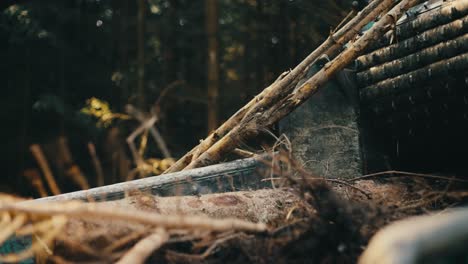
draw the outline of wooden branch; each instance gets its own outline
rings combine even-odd
[[[102,166],[100,160],[97,155],[96,151],[95,146],[92,142],[89,142],[87,145],[89,153],[91,157],[94,168],[96,173],[97,181],[97,186],[99,187],[104,185],[104,174]]]
[[[53,195],[57,195],[61,193],[50,168],[44,154],[43,153],[39,145],[35,144],[34,144],[30,146],[30,150],[34,157],[38,163],[43,173],[47,183]]]
[[[58,155],[61,157],[57,161],[57,166],[63,170],[65,175],[82,189],[85,190],[90,188],[90,186],[87,179],[82,172],[79,166],[73,161],[72,154],[70,150],[69,146],[65,137],[62,136],[58,138],[57,143]]]
[[[214,219],[204,216],[163,215],[156,213],[151,213],[139,210],[131,209],[120,210],[114,207],[111,207],[100,204],[87,204],[79,202],[51,203],[18,203],[4,202],[0,201],[0,212],[26,213],[38,216],[44,216],[65,215],[68,217],[107,220],[117,219],[123,221],[139,224],[154,226],[159,226],[168,229],[202,229],[216,231],[226,231],[233,230],[255,232],[264,232],[267,228],[265,224],[261,223],[254,223],[237,219],[230,218],[222,219]]]
[[[464,34],[468,33],[468,16],[465,17],[447,24],[424,32],[406,40],[389,46],[365,55],[360,57],[355,61],[359,72],[381,64],[404,57],[422,49],[432,46],[436,44],[445,42],[448,39],[452,39]]]
[[[423,67],[427,65],[444,59],[448,59],[468,51],[468,33],[455,39],[446,41],[407,56],[378,66],[373,67],[363,72],[358,73],[357,76],[358,83],[363,86],[367,86],[386,79],[392,78],[397,76]],[[466,24],[468,30],[468,17],[466,17]]]
[[[162,246],[169,238],[168,233],[163,229],[157,228],[154,232],[139,242],[131,249],[116,263],[119,264],[136,264],[145,263],[146,259],[156,250]]]
[[[418,17],[408,22],[404,22],[398,25],[395,32],[389,32],[381,38],[370,45],[367,51],[373,51],[388,45],[393,35],[396,35],[397,41],[401,42],[430,29],[449,23],[454,20],[464,17],[468,14],[468,0],[453,0],[451,1],[446,1],[441,7],[419,15]]]
[[[266,108],[256,106],[257,111],[250,110],[250,115],[245,117],[242,122],[200,156],[199,158],[190,164],[187,168],[192,168],[205,166],[219,161],[227,153],[236,148],[241,141],[248,137],[256,134],[261,129],[263,129],[275,123],[288,114],[300,105],[323,85],[331,79],[337,72],[341,70],[363,52],[369,43],[383,35],[386,31],[389,24],[394,23],[402,13],[419,2],[421,0],[403,0],[393,8],[390,12],[385,15],[366,33],[332,61],[327,64],[318,72],[304,83],[292,93],[279,97],[270,97],[266,99],[272,100],[273,106]]]
[[[378,98],[401,93],[402,92],[415,86],[414,85],[435,77],[445,75],[454,72],[468,69],[468,52],[455,57],[437,62],[420,69],[404,74],[394,78],[388,79],[362,89],[360,93],[362,102],[367,103]]]
[[[386,227],[377,233],[371,240],[368,246],[359,259],[359,264],[370,264],[379,263],[383,264],[398,263],[404,264],[415,263],[428,258],[449,253],[454,250],[464,251],[462,245],[464,245],[468,236],[468,209],[459,209],[443,213],[426,216],[422,216],[414,217],[396,222]]]
[[[36,169],[27,169],[23,171],[23,173],[24,177],[28,180],[37,192],[38,193],[40,197],[46,197],[49,195],[48,194],[41,178],[39,171]]]
[[[224,123],[197,146],[187,153],[172,166],[165,173],[175,172],[184,169],[191,161],[195,161],[198,156],[203,153],[216,143],[221,138],[228,134],[234,127],[238,125],[248,111],[261,100],[270,100],[267,98],[273,98],[273,95],[280,93],[286,93],[295,87],[300,78],[302,78],[309,68],[318,58],[324,54],[331,56],[341,49],[343,45],[356,36],[360,29],[380,15],[381,11],[389,8],[393,4],[393,0],[374,0],[355,17],[344,26],[337,32],[329,37],[326,41],[315,50],[290,72],[285,76],[281,75],[273,84],[266,88],[258,95],[249,102]]]

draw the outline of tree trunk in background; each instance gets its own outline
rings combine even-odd
[[[146,7],[145,0],[139,0],[138,3],[137,27],[138,56],[137,61],[138,59],[138,63],[137,80],[138,80],[137,87],[137,103],[140,108],[144,107],[145,101],[145,81],[144,83],[145,75],[145,64],[144,57],[145,55],[144,50],[145,46],[144,42],[145,24],[145,17]]]
[[[218,56],[218,42],[217,38],[218,24],[218,0],[205,0],[206,18],[206,28],[208,47],[208,66],[207,70],[208,74],[207,78],[208,98],[208,103],[207,107],[208,111],[208,133],[216,129],[218,125],[218,111],[219,79]]]

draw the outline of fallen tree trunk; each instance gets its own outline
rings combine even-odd
[[[440,43],[434,46],[422,50],[402,58],[397,59],[381,65],[373,67],[363,72],[357,73],[357,79],[360,85],[367,86],[383,80],[391,78],[423,67],[434,62],[444,59],[448,59],[468,51],[468,33],[455,39]],[[468,17],[466,17],[467,27],[468,29]]]
[[[383,37],[371,44],[367,50],[368,52],[377,50],[389,44],[392,37],[396,36],[397,42],[401,42],[420,33],[438,26],[443,25],[460,18],[468,14],[468,0],[453,0],[443,4],[443,6],[435,10],[429,11],[420,15],[414,20],[408,22],[404,22],[398,25],[395,32],[385,34]]]
[[[358,71],[365,71],[365,70],[380,64],[401,58],[408,55],[425,48],[432,46],[436,44],[445,42],[448,39],[452,39],[465,34],[468,32],[468,15],[463,18],[416,35],[404,41],[397,43],[391,45],[360,57],[356,61],[356,66]]]
[[[383,10],[387,10],[393,4],[393,0],[374,0],[355,17],[339,30],[328,38],[324,43],[315,50],[296,67],[284,77],[280,76],[273,84],[266,88],[237,112],[204,140],[181,158],[172,166],[163,173],[177,172],[185,168],[191,168],[195,166],[186,166],[198,159],[198,156],[205,152],[221,138],[227,134],[237,125],[238,125],[248,112],[260,101],[271,101],[271,98],[275,98],[280,94],[284,94],[290,92],[304,75],[309,67],[321,56],[325,54],[333,57],[342,46],[356,36],[357,32],[364,26],[375,19]]]
[[[367,32],[347,49],[326,65],[318,72],[293,92],[289,94],[285,94],[279,93],[280,96],[265,98],[263,102],[258,104],[253,108],[249,110],[249,114],[245,116],[240,124],[233,129],[188,166],[186,168],[193,168],[205,166],[219,161],[224,155],[237,147],[239,143],[246,138],[256,134],[261,130],[270,126],[278,121],[300,105],[308,98],[317,91],[317,89],[331,79],[337,72],[341,70],[363,52],[369,43],[383,35],[388,29],[388,25],[395,22],[401,14],[411,7],[420,2],[415,0],[403,0],[392,9],[389,13],[385,15]]]
[[[462,71],[468,69],[468,53],[465,53],[458,56],[431,64],[423,68],[389,79],[377,83],[362,89],[360,93],[362,102],[364,103],[368,103],[375,99],[400,93],[411,88],[416,84],[426,81],[429,78],[434,78],[438,76],[446,75],[452,72]]]
[[[275,189],[244,192],[238,192],[197,196],[167,197],[160,197],[144,194],[138,194],[121,200],[92,204],[97,211],[138,212],[142,215],[146,213],[150,216],[155,214],[165,218],[180,219],[171,221],[185,224],[178,227],[169,228],[163,225],[131,221],[118,217],[108,218],[91,218],[86,214],[70,216],[67,224],[58,238],[56,253],[69,259],[80,259],[85,255],[96,258],[109,258],[114,252],[119,251],[140,238],[147,235],[155,228],[161,228],[173,237],[182,236],[188,236],[188,241],[201,237],[207,239],[216,232],[228,232],[235,233],[236,227],[228,222],[234,220],[241,223],[250,223],[241,231],[250,232],[266,231],[264,223],[273,228],[289,224],[309,216],[312,211],[311,207],[296,194],[289,190]],[[203,223],[196,220],[203,219]]]
[[[124,199],[113,201],[96,203],[97,208],[115,208],[116,210],[131,211],[138,211],[170,216],[191,216],[209,217],[215,219],[235,218],[254,223],[263,223],[272,226],[277,226],[293,219],[298,215],[303,215],[308,207],[296,193],[283,189],[266,189],[262,190],[224,193],[216,194],[209,194],[198,196],[183,196],[159,197],[143,193],[130,196]],[[95,218],[96,223],[102,222],[102,224],[107,225],[114,220],[101,221]],[[288,214],[294,207],[294,210],[287,220]],[[70,236],[74,236],[73,229],[70,229]],[[120,224],[128,225],[128,223],[122,222]],[[116,230],[118,233],[122,230]],[[119,222],[116,217],[116,222]]]

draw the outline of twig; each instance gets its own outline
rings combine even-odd
[[[346,16],[335,28],[331,33],[333,34],[339,30],[345,23],[347,23],[352,16],[355,15],[356,11],[355,10],[351,10]]]
[[[135,264],[144,263],[147,258],[156,250],[162,246],[169,238],[168,234],[165,230],[161,228],[157,228],[152,234],[140,241],[121,258],[117,263],[120,264]]]
[[[216,248],[218,247],[222,244],[230,240],[237,238],[243,234],[241,233],[237,233],[218,239],[207,248],[204,253],[199,256],[201,258],[199,259],[204,259],[211,255]]]
[[[46,197],[49,195],[48,194],[41,178],[39,173],[37,169],[28,169],[24,171],[23,174],[31,183],[31,184],[35,189],[38,193],[41,198]]]
[[[237,148],[233,150],[233,153],[239,156],[247,158],[252,157],[256,154],[255,153],[245,150],[238,148]]]
[[[380,176],[395,177],[415,177],[426,178],[444,180],[448,181],[463,182],[467,184],[468,180],[454,178],[435,175],[409,172],[401,171],[389,170],[391,171],[386,171],[375,173],[364,175],[347,180],[352,182],[355,181],[363,180],[372,178]]]
[[[180,85],[185,85],[187,81],[183,80],[176,80],[165,87],[161,92],[158,98],[154,104],[154,107],[153,107],[156,114],[159,115],[162,101],[167,95],[171,90]]]
[[[100,161],[97,155],[95,145],[91,142],[89,142],[87,146],[88,146],[88,150],[92,159],[93,165],[96,173],[97,179],[97,186],[99,186],[99,187],[104,185],[104,175],[102,166]]]
[[[335,179],[331,179],[325,178],[326,181],[335,183],[342,184],[353,189],[358,191],[359,192],[363,194],[369,199],[371,199],[372,198],[370,194],[367,192],[358,187],[355,186],[343,180]]]
[[[2,228],[0,231],[0,244],[2,244],[18,229],[24,224],[26,223],[27,218],[25,214],[21,214],[17,216],[6,226],[3,223]]]
[[[63,164],[59,165],[64,167],[65,171],[65,175],[71,179],[75,183],[83,190],[86,190],[90,188],[90,186],[87,179],[84,175],[79,167],[73,160],[71,152],[65,137],[59,137],[57,145],[59,149],[58,155],[61,155],[63,159]]]
[[[53,176],[52,172],[42,151],[39,145],[35,144],[34,144],[30,146],[30,150],[40,167],[44,174],[44,176],[49,187],[52,193],[52,194],[57,195],[61,194],[61,192]]]
[[[137,232],[133,232],[130,234],[116,241],[104,249],[103,252],[110,253],[120,248],[137,239],[138,239],[149,231],[145,229]]]
[[[341,184],[353,189],[356,190],[364,195],[369,199],[371,199],[372,198],[370,194],[367,192],[358,187],[351,184],[350,183],[343,180],[336,179],[332,179],[319,177],[305,177],[301,179],[296,179],[299,180],[321,180],[334,183]],[[283,180],[285,179],[281,177],[278,177],[274,178],[270,178],[262,179],[261,181],[279,180]]]
[[[45,216],[58,215],[66,215],[72,217],[85,217],[101,219],[105,218],[110,219],[116,219],[154,226],[164,227],[166,229],[201,229],[217,231],[240,230],[254,232],[263,232],[267,230],[267,226],[262,223],[254,223],[237,219],[230,218],[222,219],[215,219],[204,216],[165,215],[155,213],[151,213],[137,210],[122,210],[115,208],[110,208],[97,204],[87,204],[79,202],[55,203],[51,202],[42,204],[33,202],[27,203],[11,203],[0,201],[0,212],[21,212]]]
[[[161,135],[154,125],[158,119],[158,115],[155,113],[152,114],[151,117],[147,118],[144,113],[137,109],[131,105],[127,105],[126,109],[127,113],[137,120],[142,124],[146,124],[145,127],[150,132],[152,136],[162,153],[165,158],[171,158],[172,156],[168,148],[166,143]],[[148,120],[153,120],[151,119],[157,119],[153,122],[148,124]]]
[[[34,254],[42,249],[42,245],[38,243],[33,243],[33,245],[27,249],[18,253],[5,255],[0,256],[0,262],[5,263],[17,263],[23,260],[34,256]],[[44,243],[48,244],[61,232],[67,221],[66,217],[60,216],[52,218],[54,225],[52,229],[45,233],[41,238]]]

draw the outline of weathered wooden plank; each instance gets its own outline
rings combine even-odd
[[[397,22],[397,26],[394,31],[388,33],[371,44],[367,50],[369,53],[386,46],[390,44],[391,39],[396,37],[395,42],[401,42],[425,31],[448,23],[452,21],[463,17],[468,14],[468,0],[460,0],[442,1],[442,0],[431,4],[429,1],[416,7],[409,11]]]
[[[358,71],[364,71],[372,67],[410,55],[420,50],[457,37],[468,33],[468,16],[456,20],[444,25],[423,32],[401,42],[396,43],[359,57],[356,61],[356,66]]]
[[[418,69],[437,61],[450,58],[463,53],[468,52],[468,34],[463,35],[451,40],[446,41],[401,58],[371,68],[357,74],[357,80],[360,85],[367,86],[386,79],[395,77],[404,73]],[[468,24],[468,17],[466,17],[467,26]]]
[[[423,68],[389,79],[377,83],[360,90],[361,99],[363,103],[368,103],[378,98],[398,94],[402,92],[415,87],[415,85],[422,83],[430,78],[434,78],[445,75],[462,71],[468,69],[468,52],[446,60],[442,60],[431,64]]]

